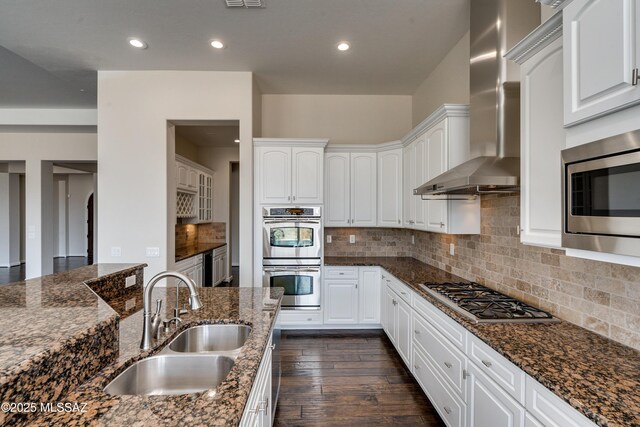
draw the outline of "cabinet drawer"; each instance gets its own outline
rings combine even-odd
[[[412,371],[416,379],[448,427],[463,427],[465,423],[466,406],[462,399],[448,389],[435,372],[434,368],[419,348],[414,347],[413,354],[414,365]]]
[[[414,344],[421,345],[426,355],[436,368],[442,377],[446,379],[453,390],[463,399],[466,391],[465,368],[466,370],[466,357],[457,349],[429,323],[414,312],[412,318],[413,327],[412,331]]]
[[[279,317],[279,323],[283,325],[321,325],[323,322],[323,316],[321,311],[309,311],[281,310]]]
[[[225,246],[223,246],[218,248],[213,251],[213,257],[225,255],[227,251],[227,247]]]
[[[525,405],[525,373],[519,368],[492,349],[473,334],[468,334],[468,350],[467,354],[470,360],[483,372],[492,379],[502,388],[522,405]]]
[[[413,293],[409,288],[409,287],[397,279],[397,278],[385,271],[382,275],[382,279],[383,283],[389,285],[398,296],[411,305],[411,297]]]
[[[324,272],[325,278],[351,279],[358,280],[358,267],[325,267]]]
[[[549,427],[593,427],[596,425],[560,398],[528,375],[526,378],[526,409],[543,425]]]
[[[464,353],[466,352],[466,329],[430,303],[421,296],[415,296],[413,307],[416,312],[426,319],[445,337],[459,350]]]

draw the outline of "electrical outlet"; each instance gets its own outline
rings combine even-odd
[[[125,311],[128,311],[136,307],[136,298],[134,297],[125,302]]]
[[[415,245],[415,235],[411,235],[411,244]]]
[[[356,240],[355,235],[350,235],[349,238],[349,242],[352,244],[356,242]]]
[[[160,255],[160,248],[158,247],[147,247],[146,250],[146,256],[149,257],[159,257]]]
[[[133,275],[128,277],[125,279],[125,288],[127,288],[135,285],[136,283],[136,277],[137,276]]]
[[[332,243],[332,237],[331,235],[327,235],[326,238],[326,242],[328,243]]]
[[[455,254],[455,247],[454,243],[450,243],[449,246],[449,254],[452,256],[456,255]]]
[[[122,251],[121,252],[121,247],[111,247],[111,257],[121,257]]]

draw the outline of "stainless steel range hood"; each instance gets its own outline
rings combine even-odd
[[[414,195],[441,196],[470,196],[486,193],[519,191],[520,171],[520,94],[519,71],[517,65],[508,62],[503,56],[509,49],[540,24],[540,9],[538,4],[531,0],[472,0],[471,6],[470,39],[470,147],[471,159],[436,177],[414,190]]]

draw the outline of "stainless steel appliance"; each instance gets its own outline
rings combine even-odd
[[[562,243],[563,247],[634,256],[640,256],[640,130],[638,130],[563,150],[562,155],[563,226]]]
[[[428,293],[447,306],[476,323],[533,323],[556,322],[560,321],[547,312],[536,308],[518,300],[473,282],[468,283],[426,283],[420,286]]]
[[[321,207],[263,207],[263,259],[266,264],[270,260],[293,259],[317,259],[319,264],[322,253],[322,236]]]
[[[281,287],[285,290],[282,302],[283,309],[312,309],[316,310],[320,308],[321,280],[321,268],[320,263],[312,265],[263,266],[263,287]]]

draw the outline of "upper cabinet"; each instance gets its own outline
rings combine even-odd
[[[213,172],[205,167],[191,161],[176,154],[176,187],[177,191],[176,208],[176,216],[190,223],[210,223],[213,219]]]
[[[182,160],[176,160],[176,180],[177,178],[176,186],[179,191],[191,192],[194,193],[198,191],[198,178],[199,174],[198,169],[188,164]]]
[[[457,234],[480,234],[480,200],[441,200],[433,199],[425,200],[420,196],[414,196],[413,190],[428,181],[469,159],[469,134],[468,107],[461,105],[444,105],[413,129],[406,138],[410,143],[404,147],[403,156],[404,161],[403,186],[404,227],[440,233]]]
[[[402,149],[398,148],[378,153],[377,179],[378,183],[377,206],[377,225],[380,227],[402,227],[402,183],[403,177],[402,173],[403,153]]]
[[[259,204],[323,204],[323,191],[324,149],[328,140],[306,140],[254,138],[256,165],[256,180]]]
[[[521,65],[521,208],[520,239],[522,243],[540,246],[553,247],[561,247],[561,220],[562,216],[561,181],[561,150],[565,148],[566,132],[563,125],[563,63],[562,14],[558,13],[533,32],[506,55]]]
[[[353,226],[366,227],[372,227],[377,225],[376,219],[377,199],[377,158],[376,153],[352,152],[331,152],[326,155],[325,185],[326,189],[325,224],[329,227]]]
[[[640,90],[638,69],[640,65],[640,0],[574,0],[563,9],[564,79],[564,125],[570,126],[640,103]]]

